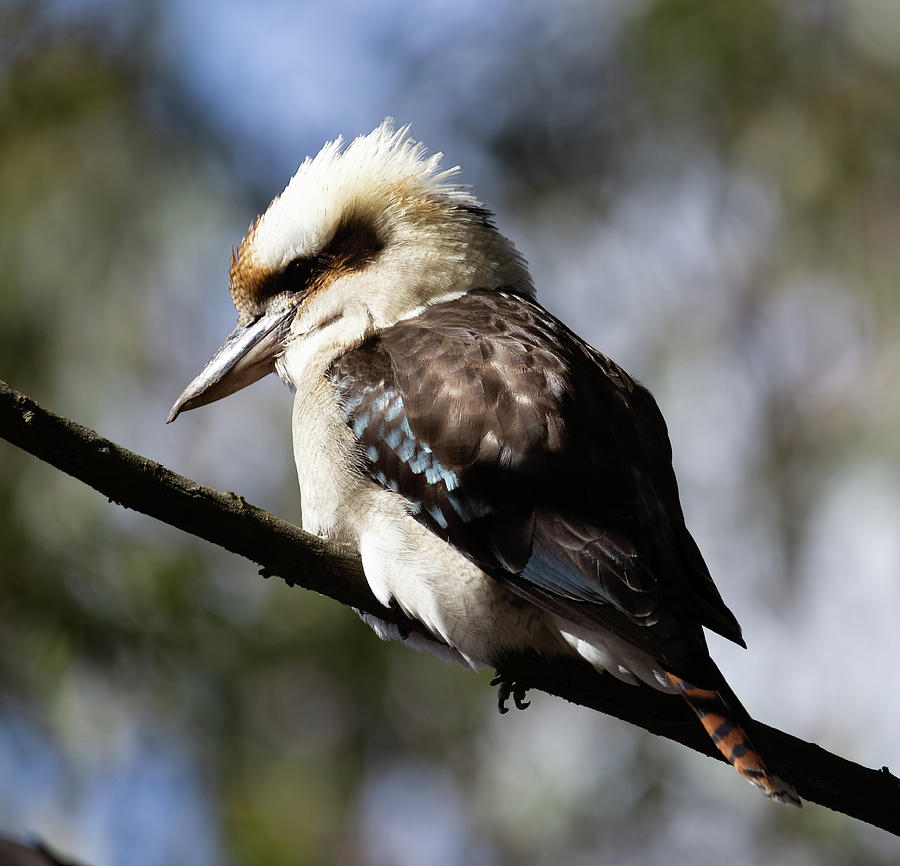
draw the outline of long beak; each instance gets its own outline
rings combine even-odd
[[[292,307],[286,310],[265,314],[248,326],[238,326],[178,398],[167,416],[166,423],[172,422],[181,412],[219,400],[253,383],[275,370],[275,361],[282,349],[296,308]]]

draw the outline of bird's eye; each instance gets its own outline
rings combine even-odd
[[[312,258],[302,258],[298,257],[291,261],[284,269],[284,287],[290,291],[299,291],[306,287],[306,285],[316,270],[316,260]]]

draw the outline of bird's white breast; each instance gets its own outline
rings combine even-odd
[[[292,418],[293,445],[301,496],[302,525],[305,530],[359,548],[367,580],[375,596],[387,607],[393,602],[458,652],[460,658],[473,666],[493,665],[510,652],[531,647],[559,653],[564,648],[546,625],[546,614],[516,598],[447,543],[413,519],[407,499],[374,483],[359,471],[358,445],[335,395],[335,385],[315,359],[322,356],[297,342],[279,362],[279,372],[296,387]]]

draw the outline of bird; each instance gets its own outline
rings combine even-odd
[[[357,549],[370,590],[385,608],[397,608],[422,626],[422,635],[402,632],[377,616],[363,615],[381,638],[399,638],[466,665],[498,669],[502,696],[525,694],[501,676],[505,660],[522,653],[580,658],[599,671],[640,688],[651,688],[687,702],[719,750],[739,773],[774,801],[800,806],[798,794],[753,744],[763,738],[709,654],[704,627],[745,647],[738,621],[722,600],[697,545],[685,526],[665,420],[649,391],[539,304],[526,262],[470,188],[457,182],[457,174],[389,118],[365,136],[330,141],[301,167],[231,252],[228,288],[238,315],[237,327],[179,397],[167,418],[223,398],[274,372],[294,391],[291,424],[303,529]]]

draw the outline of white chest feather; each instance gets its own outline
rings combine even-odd
[[[360,499],[370,484],[361,477],[354,465],[358,446],[335,401],[333,383],[320,376],[313,376],[295,392],[292,417],[293,447],[301,496],[302,525],[305,530],[340,541],[357,542],[362,509]]]

